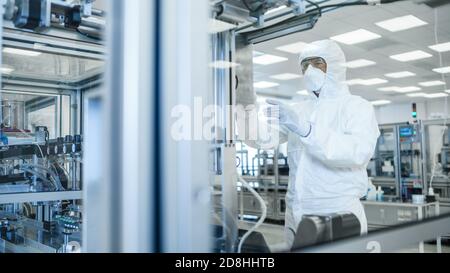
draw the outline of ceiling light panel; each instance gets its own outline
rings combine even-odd
[[[375,101],[370,102],[375,106],[386,105],[391,103],[391,101],[387,100],[379,100]]]
[[[278,47],[276,49],[280,51],[287,52],[285,53],[297,54],[301,53],[307,44],[308,43],[301,42],[298,42],[294,43]]]
[[[267,54],[263,54],[265,55],[258,56],[253,58],[253,62],[256,64],[263,65],[268,65],[283,62],[287,61],[288,59],[283,57]]]
[[[408,97],[426,97],[427,94],[425,93],[414,93],[410,94],[407,94]]]
[[[433,69],[433,71],[439,73],[443,74],[450,73],[450,66],[446,66],[448,67],[444,67]]]
[[[440,52],[445,52],[450,51],[450,42],[445,42],[447,43],[434,44],[436,45],[429,46],[429,48],[435,51]]]
[[[416,74],[408,71],[401,71],[403,72],[398,72],[385,74],[386,77],[398,79],[399,78],[404,78],[414,76],[416,76]]]
[[[352,61],[351,61],[341,65],[348,68],[359,68],[364,67],[371,66],[376,64],[376,62],[364,59],[360,59]]]
[[[426,96],[424,97],[429,98],[439,98],[448,97],[449,95],[445,93],[444,93],[440,92],[442,93],[426,94]]]
[[[271,76],[270,78],[283,81],[291,80],[300,78],[300,75],[291,73],[283,73],[285,74],[280,74]]]
[[[417,60],[427,58],[432,57],[432,55],[426,52],[419,50],[415,50],[417,51],[412,51],[394,55],[390,56],[390,58],[398,61],[405,62]]]
[[[409,29],[425,25],[429,24],[428,23],[412,15],[406,15],[408,16],[403,16],[383,21],[376,23],[376,25],[382,28],[392,32],[395,32]]]
[[[420,82],[419,85],[426,87],[430,87],[434,86],[445,85],[445,82],[441,81],[428,81],[426,82]]]
[[[280,85],[278,83],[263,81],[259,81],[261,82],[255,82],[254,84],[254,88],[263,89],[264,89],[275,87]]]
[[[381,84],[387,83],[388,81],[384,79],[376,78],[372,78],[374,79],[354,79],[346,81],[345,83],[350,86],[355,85],[360,85],[369,86]]]
[[[360,43],[372,40],[382,38],[380,37],[382,36],[364,29],[360,29],[332,37],[329,38],[336,41],[347,45],[351,45]]]
[[[421,89],[420,87],[414,86],[401,87],[395,86],[388,86],[390,87],[385,87],[377,89],[380,91],[387,92],[409,93],[408,92],[420,91]]]

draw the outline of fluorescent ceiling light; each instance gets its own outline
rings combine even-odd
[[[444,67],[433,69],[433,71],[439,73],[443,74],[450,73],[450,66],[446,66],[448,67]]]
[[[376,25],[389,31],[394,32],[400,31],[417,27],[425,25],[429,24],[428,23],[412,15],[406,15],[408,16],[403,16],[383,21],[376,23]]]
[[[390,58],[398,61],[405,62],[417,60],[427,58],[432,57],[432,55],[426,52],[419,50],[415,50],[417,51],[412,51],[400,54],[398,54],[390,56]]]
[[[261,82],[255,82],[254,84],[254,88],[263,89],[264,89],[275,87],[280,85],[278,83],[263,81],[259,81]]]
[[[282,5],[282,6],[272,9],[266,12],[266,14],[269,14],[274,13],[287,8],[287,7],[286,5]]]
[[[398,87],[394,86],[390,86],[388,87],[378,88],[379,91],[388,92],[393,91],[391,92],[395,92],[395,89],[396,91]]]
[[[341,65],[348,68],[357,68],[369,66],[377,64],[376,63],[376,62],[364,59],[360,59],[352,61],[351,61]]]
[[[306,90],[300,90],[302,91],[298,91],[297,94],[300,95],[305,96],[309,95],[309,92]]]
[[[278,80],[286,81],[287,80],[297,79],[300,78],[300,75],[296,74],[288,73],[283,73],[285,74],[280,74],[271,76],[270,78],[272,78]]]
[[[386,77],[393,78],[404,78],[414,76],[417,74],[407,71],[401,71],[403,72],[398,72],[385,74]]]
[[[265,55],[258,56],[253,58],[253,62],[256,64],[264,65],[268,65],[283,62],[289,60],[286,58],[268,54],[263,54]]]
[[[375,106],[390,104],[392,102],[388,100],[378,100],[376,101],[372,101],[371,103]]]
[[[407,87],[397,87],[395,91],[394,89],[395,92],[404,93],[419,91],[421,90],[421,88],[414,86],[411,86]]]
[[[298,54],[302,52],[307,43],[301,42],[296,42],[298,43],[294,43],[282,46],[276,48],[277,50],[293,54]]]
[[[414,93],[410,94],[407,94],[408,97],[425,97],[428,95],[425,93]]]
[[[376,39],[381,38],[381,36],[377,34],[364,29],[358,29],[358,30],[331,37],[329,38],[331,39],[344,44],[351,45],[360,43]]]
[[[363,80],[358,78],[356,79],[348,80],[343,83],[345,83],[350,86],[355,85],[360,85]]]
[[[430,87],[434,86],[445,85],[445,82],[441,81],[429,81],[427,82],[420,82],[419,85],[426,87]]]
[[[389,81],[382,79],[378,78],[374,78],[372,79],[363,80],[362,79],[361,84],[367,86],[376,85],[386,83]]]
[[[15,70],[11,68],[2,67],[1,69],[1,73],[4,74],[9,74]]]
[[[34,51],[28,50],[19,49],[15,48],[5,47],[3,50],[4,53],[19,55],[27,56],[31,57],[35,57],[41,55],[41,52]]]
[[[442,43],[430,46],[428,47],[431,49],[438,52],[443,52],[450,51],[450,42],[445,42],[447,43]]]
[[[449,95],[445,93],[441,93],[443,92],[440,93],[428,94],[424,97],[429,98],[437,98],[448,97]]]
[[[230,30],[236,28],[236,25],[232,24],[219,20],[214,19],[210,19],[209,24],[209,29],[208,27],[209,33],[218,33]]]
[[[405,93],[417,91],[420,91],[421,89],[420,87],[412,86],[404,87],[392,86],[388,86],[390,87],[386,87],[380,88],[377,90],[387,92],[391,91],[392,92]]]
[[[382,79],[378,78],[368,79],[361,79],[357,78],[359,79],[354,79],[346,81],[345,83],[350,86],[355,85],[362,85],[367,86],[376,85],[386,83],[389,81]]]
[[[223,61],[216,61],[212,63],[211,62],[210,67],[218,69],[227,69],[239,66],[239,64],[233,62]]]
[[[445,92],[450,93],[450,90],[445,90]]]

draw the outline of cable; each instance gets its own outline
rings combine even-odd
[[[320,14],[321,16],[321,10],[319,4],[308,0],[305,0],[306,2],[314,6],[318,9],[319,9]]]
[[[250,184],[249,184],[240,176],[238,176],[239,181],[241,182],[243,186],[247,188],[255,197],[260,203],[262,211],[262,214],[258,222],[242,236],[238,246],[238,253],[241,253],[242,246],[245,241],[251,233],[252,233],[264,222],[267,215],[267,207],[264,200],[262,198],[253,188]]]
[[[100,38],[95,37],[81,31],[77,28],[76,30],[77,34],[78,32],[79,34],[91,39],[98,41],[102,41],[102,39]]]
[[[317,11],[319,11],[321,14],[323,9],[332,8],[344,7],[349,6],[367,5],[369,5],[370,4],[366,1],[360,1],[356,2],[343,3],[326,5],[323,6],[317,7],[307,11],[307,13]]]
[[[56,184],[49,180],[40,173],[34,170],[22,167],[21,166],[20,170],[27,172],[39,178],[43,181],[48,183],[55,187],[55,190],[58,190],[58,186]]]
[[[39,144],[37,143],[32,143],[37,146],[39,150],[42,157],[42,159],[44,159],[44,155],[42,150]]]

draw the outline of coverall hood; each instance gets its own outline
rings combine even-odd
[[[326,74],[327,76],[325,84],[320,93],[320,98],[333,98],[346,95],[350,95],[348,87],[346,83],[346,68],[344,65],[346,62],[345,54],[337,43],[331,40],[320,40],[309,44],[306,46],[300,55],[299,60],[300,62],[306,58],[315,57],[321,57],[327,62],[327,70]]]

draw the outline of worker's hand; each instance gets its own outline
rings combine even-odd
[[[288,123],[292,120],[296,120],[296,115],[290,111],[286,105],[285,105],[281,102],[274,100],[269,99],[265,102],[269,105],[264,111],[265,116],[270,120],[277,120],[280,124],[284,125]]]
[[[284,125],[292,132],[304,137],[310,134],[311,126],[308,122],[306,122],[299,118],[297,114],[293,111],[285,104],[276,100],[269,99],[265,101],[270,105],[264,110],[264,115],[270,120],[277,120],[280,125]]]

